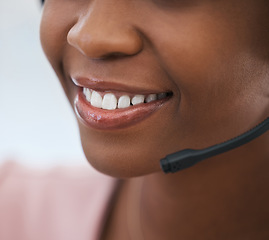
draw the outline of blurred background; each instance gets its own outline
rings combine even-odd
[[[30,165],[36,167],[50,167],[56,165],[76,165],[87,164],[80,145],[79,134],[75,118],[65,96],[57,79],[44,56],[39,41],[39,25],[42,12],[42,8],[39,0],[13,0],[3,1],[0,1],[0,164],[8,160],[14,160],[26,165]]]

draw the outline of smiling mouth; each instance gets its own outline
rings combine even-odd
[[[172,92],[167,92],[144,94],[138,94],[115,91],[99,91],[84,87],[81,87],[75,99],[75,110],[77,115],[82,122],[88,126],[96,129],[111,130],[124,128],[135,124],[147,118],[163,106],[172,96]]]
[[[103,130],[115,130],[125,128],[133,125],[146,119],[168,102],[174,94],[170,91],[165,91],[144,89],[137,86],[130,86],[121,84],[114,81],[105,81],[94,78],[80,77],[75,78],[71,77],[71,79],[78,89],[74,104],[75,111],[79,119],[88,127]]]
[[[156,94],[156,93],[144,95],[142,94],[118,93],[120,92],[114,93],[110,91],[103,92],[97,91],[87,88],[83,88],[83,93],[86,99],[93,107],[100,108],[106,110],[110,110],[123,109],[140,104],[144,103],[144,104],[152,102],[157,100],[161,100],[166,98],[172,94],[169,92],[165,92]]]

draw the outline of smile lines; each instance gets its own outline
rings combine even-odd
[[[131,106],[143,103],[150,103],[150,102],[163,99],[172,94],[168,93],[150,94],[146,95],[139,94],[131,96],[130,96],[126,94],[123,94],[117,97],[115,96],[117,95],[110,92],[105,93],[103,92],[98,92],[94,90],[87,88],[83,88],[83,93],[86,99],[92,106],[103,109],[108,110],[122,109],[127,108]]]

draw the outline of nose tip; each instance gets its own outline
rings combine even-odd
[[[140,52],[143,47],[143,42],[141,37],[139,33],[133,28],[131,26],[118,21],[114,21],[105,19],[105,18],[97,20],[90,16],[86,19],[81,19],[72,27],[68,33],[67,38],[68,43],[72,46],[78,50],[84,55],[92,59],[101,59],[111,57],[117,57],[134,55]]]

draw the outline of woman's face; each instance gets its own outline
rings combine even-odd
[[[265,118],[269,108],[269,4],[267,0],[94,0],[46,0],[41,25],[41,40],[43,48],[62,85],[78,119],[83,148],[89,162],[96,168],[104,173],[120,177],[136,176],[160,171],[159,160],[168,154],[186,148],[201,148],[223,141],[241,133]],[[92,99],[88,101],[83,93],[83,88],[93,90]],[[151,95],[153,102],[136,104],[144,97]],[[130,106],[128,101],[134,97],[138,101]],[[101,109],[111,107],[112,110]]]

